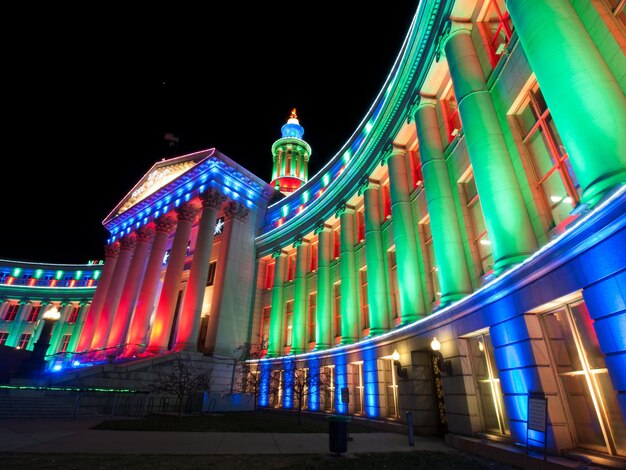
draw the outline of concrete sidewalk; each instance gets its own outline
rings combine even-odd
[[[0,452],[39,453],[151,454],[329,454],[329,439],[327,433],[239,433],[217,432],[157,432],[93,430],[89,428],[103,420],[0,420]],[[456,449],[446,446],[441,439],[416,437],[414,447],[409,447],[407,436],[394,433],[354,433],[349,436],[354,440],[348,442],[348,454],[364,452],[389,452],[427,450],[457,453]]]

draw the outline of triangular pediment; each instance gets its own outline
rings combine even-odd
[[[107,219],[118,216],[167,185],[192,168],[200,161],[207,157],[210,151],[203,151],[192,154],[161,161],[153,165],[151,168],[116,207],[110,214]]]

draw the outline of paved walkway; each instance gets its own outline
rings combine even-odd
[[[103,420],[0,420],[0,452],[39,453],[156,454],[322,454],[329,453],[329,439],[327,433],[238,433],[216,432],[157,432],[93,430],[89,428]],[[363,452],[387,452],[428,450],[457,453],[438,439],[415,437],[415,447],[409,447],[407,436],[394,433],[354,433],[349,436],[354,440],[348,442],[348,454]]]

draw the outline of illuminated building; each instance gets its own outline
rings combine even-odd
[[[100,261],[93,261],[88,264],[67,265],[23,262],[6,260],[0,260],[0,346],[14,347],[31,350],[39,335],[43,323],[41,319],[46,310],[55,306],[61,314],[61,326],[54,330],[48,354],[61,353],[76,350],[76,344],[103,267]]]
[[[174,350],[201,351],[214,361],[231,358],[233,349],[247,341],[257,346],[266,357],[255,363],[262,381],[261,405],[288,408],[294,407],[293,375],[303,370],[310,379],[305,408],[402,421],[405,411],[413,411],[417,432],[434,433],[441,429],[443,412],[433,398],[432,358],[441,370],[447,430],[454,436],[489,436],[511,442],[527,443],[528,399],[531,392],[549,396],[547,447],[553,454],[573,449],[626,458],[626,308],[626,118],[623,2],[496,0],[442,1],[422,0],[390,75],[354,134],[318,173],[309,178],[305,168],[311,148],[302,144],[288,156],[286,139],[301,139],[302,133],[286,133],[273,147],[274,169],[270,186],[213,149],[157,163],[103,222],[111,234],[107,259],[77,349],[116,348],[119,360]],[[274,201],[275,186],[288,196]],[[441,361],[433,354],[432,345],[440,347]],[[222,234],[214,233],[223,220]]]

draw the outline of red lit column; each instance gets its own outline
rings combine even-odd
[[[151,315],[153,311],[156,300],[156,295],[159,282],[163,268],[163,262],[170,234],[176,225],[175,218],[166,215],[162,215],[154,220],[155,237],[151,249],[142,284],[140,290],[135,311],[129,331],[127,342],[129,344],[126,354],[131,355],[139,349],[140,345],[145,345]]]
[[[113,347],[125,343],[130,319],[134,309],[139,291],[139,288],[143,279],[150,246],[156,232],[151,228],[147,226],[143,226],[136,230],[136,237],[137,243],[128,273],[124,287],[107,344],[107,347]]]
[[[89,349],[95,332],[106,296],[115,268],[120,250],[120,244],[117,242],[105,246],[105,261],[101,275],[82,328],[80,337],[76,346],[77,351],[84,351]]]
[[[189,203],[182,203],[176,210],[178,222],[168,263],[150,338],[148,349],[151,353],[158,353],[167,350],[171,332],[180,285],[186,257],[187,248],[190,238],[193,223],[200,209]]]
[[[219,209],[226,198],[216,188],[210,188],[200,196],[203,208],[198,230],[188,282],[177,332],[175,350],[197,351],[197,342],[211,256],[216,221]]]
[[[113,322],[120,300],[129,269],[133,251],[136,245],[136,239],[134,235],[130,235],[123,237],[120,241],[120,252],[116,266],[107,294],[91,345],[92,349],[104,348],[107,344]]]

